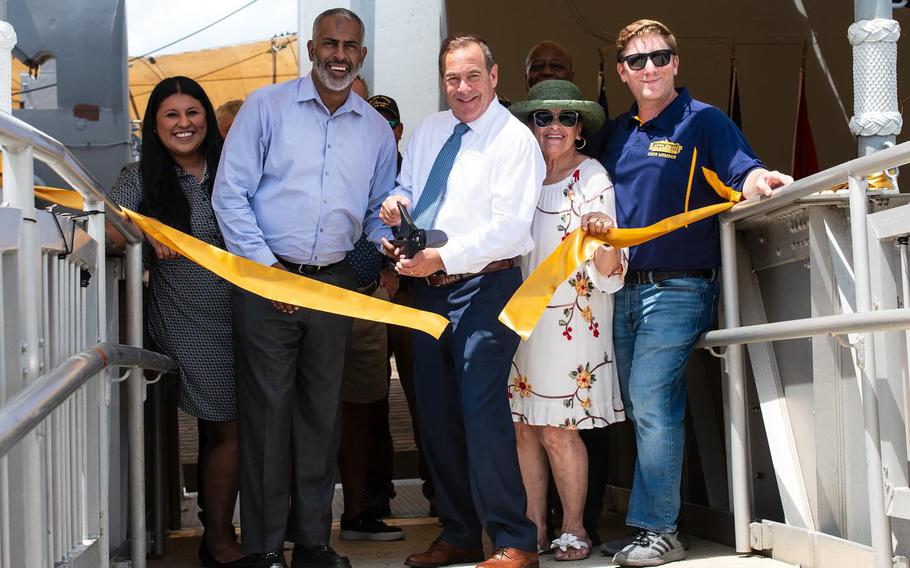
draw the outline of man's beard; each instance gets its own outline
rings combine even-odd
[[[331,91],[339,92],[349,88],[357,77],[361,68],[362,64],[354,66],[347,61],[339,61],[335,60],[327,61],[320,60],[317,58],[314,64],[313,70],[316,74],[322,84]],[[350,65],[351,68],[345,76],[341,78],[335,78],[327,67],[333,64]]]

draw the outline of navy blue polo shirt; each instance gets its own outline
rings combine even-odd
[[[764,167],[734,123],[717,108],[693,99],[685,88],[681,88],[673,102],[651,121],[641,125],[637,118],[637,104],[616,119],[604,150],[602,161],[614,184],[618,226],[633,228],[644,227],[674,215],[724,201],[708,184],[701,172],[702,166],[712,169],[725,184],[740,191],[748,173],[755,168]],[[691,270],[716,268],[720,266],[719,231],[716,216],[698,222],[630,249],[629,270]],[[687,188],[693,154],[697,147],[697,157],[691,192]]]

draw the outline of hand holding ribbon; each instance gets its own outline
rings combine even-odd
[[[235,285],[272,301],[305,307],[335,314],[385,323],[390,323],[423,331],[438,339],[448,324],[448,320],[439,315],[391,303],[291,273],[286,270],[263,265],[233,254],[181,232],[156,220],[124,208],[123,213],[146,234],[160,243]],[[35,187],[35,196],[72,209],[83,209],[83,200],[80,194],[71,190]]]
[[[722,183],[715,172],[703,167],[703,175],[714,190],[728,201],[685,212],[665,219],[644,228],[611,228],[601,235],[576,229],[540,264],[515,293],[500,314],[499,321],[516,332],[523,339],[528,339],[556,290],[575,270],[582,263],[592,258],[598,247],[608,244],[616,248],[625,248],[643,243],[666,234],[684,226],[718,214],[730,208],[742,199],[741,194]]]

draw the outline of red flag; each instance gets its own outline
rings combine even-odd
[[[800,73],[798,105],[793,147],[792,173],[793,179],[800,179],[815,173],[819,171],[817,155],[808,114],[805,87],[805,65],[802,65]]]

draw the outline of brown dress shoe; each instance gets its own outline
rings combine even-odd
[[[530,552],[514,548],[501,547],[496,549],[490,557],[486,560],[477,565],[477,568],[538,568],[539,564],[539,555],[536,551]]]
[[[408,557],[404,563],[409,566],[416,568],[436,568],[453,564],[460,564],[480,562],[484,557],[482,548],[474,549],[462,548],[438,539],[430,545],[426,552],[414,554]]]

